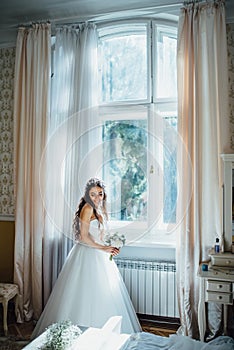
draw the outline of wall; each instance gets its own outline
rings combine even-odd
[[[0,215],[9,216],[14,216],[14,199],[13,176],[13,95],[14,73],[15,49],[11,48],[12,49],[0,49]]]
[[[14,197],[13,174],[13,94],[14,74],[15,48],[7,48],[5,49],[0,49],[0,282],[13,282],[14,241]]]
[[[14,222],[11,221],[14,219],[14,199],[13,176],[13,93],[15,48],[0,49],[0,221],[0,249],[0,281],[11,281],[13,277],[14,234]],[[229,122],[231,133],[230,144],[234,152],[234,24],[227,24],[227,31],[228,54],[229,76],[229,99],[230,109]],[[134,256],[144,258],[145,256],[162,258],[166,256],[170,260],[174,258],[176,252],[171,248],[144,248],[124,247],[120,256]]]
[[[229,78],[229,121],[231,137],[230,142],[231,148],[234,152],[234,23],[227,25],[227,36],[228,54],[228,58]]]
[[[14,243],[15,229],[14,222],[0,221],[0,282],[13,282],[14,258]]]

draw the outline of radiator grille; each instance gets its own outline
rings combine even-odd
[[[114,258],[124,281],[134,306],[137,313],[149,315],[178,318],[179,316],[177,300],[176,283],[176,267],[175,262],[149,261],[134,260]]]

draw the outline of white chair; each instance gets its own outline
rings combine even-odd
[[[3,323],[4,333],[6,337],[8,330],[7,322],[8,306],[8,301],[14,298],[15,304],[15,313],[16,313],[18,306],[18,298],[19,290],[18,285],[11,283],[0,283],[0,303],[4,304],[3,305]]]

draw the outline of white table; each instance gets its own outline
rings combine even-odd
[[[224,330],[224,334],[228,333],[227,332],[227,309],[228,305],[232,305],[234,297],[234,267],[214,266],[209,265],[208,271],[202,271],[202,263],[199,268],[198,275],[200,278],[199,303],[198,306],[198,323],[200,335],[200,340],[204,342],[204,338],[206,329],[206,310],[205,303],[210,302],[214,302],[223,305]]]

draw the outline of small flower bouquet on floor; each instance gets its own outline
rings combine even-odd
[[[82,333],[81,329],[77,326],[73,325],[71,321],[66,320],[61,322],[55,323],[50,326],[46,329],[46,342],[43,346],[38,348],[38,349],[43,350],[65,350],[70,348],[75,340],[79,337]]]
[[[105,245],[110,246],[112,246],[119,249],[119,248],[123,247],[126,241],[126,239],[124,235],[122,233],[121,235],[117,232],[113,234],[106,234],[104,238],[104,241]],[[113,258],[113,257],[111,254],[109,259],[112,260]]]

